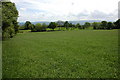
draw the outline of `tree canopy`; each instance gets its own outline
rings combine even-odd
[[[67,20],[64,24],[64,26],[68,31],[69,27],[69,22]]]
[[[116,27],[116,29],[120,29],[120,19],[119,19],[114,23]]]
[[[2,35],[3,39],[6,38],[14,37],[12,36],[16,33],[17,33],[19,25],[18,27],[17,17],[18,19],[18,12],[16,8],[15,3],[9,2],[2,2],[2,33],[3,37]]]
[[[106,29],[107,27],[107,21],[102,21],[101,24],[101,29]]]
[[[56,27],[56,23],[55,22],[51,22],[48,27],[49,28],[53,29],[53,31]]]
[[[85,22],[84,27],[87,28],[91,26],[91,24],[89,22]]]
[[[28,26],[32,23],[30,21],[26,21],[24,26],[25,26],[26,31],[27,30],[31,28]]]

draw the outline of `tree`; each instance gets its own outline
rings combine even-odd
[[[46,31],[47,26],[44,22],[42,25],[42,29],[41,27],[42,31]]]
[[[14,36],[14,34],[18,32],[18,26],[19,28],[17,20],[18,16],[18,12],[16,8],[15,4],[9,1],[10,2],[2,2],[2,35],[3,39],[8,38],[10,38]]]
[[[107,29],[107,21],[103,21],[102,20],[100,29]]]
[[[81,29],[82,29],[82,27],[78,22],[76,25],[76,28]]]
[[[25,30],[31,29],[29,27],[29,25],[32,23],[30,21],[26,21],[24,25],[25,26]]]
[[[100,25],[100,23],[98,22],[94,22],[93,24],[92,22],[93,29],[99,29]]]
[[[0,1],[0,30],[2,29],[1,25],[2,27],[2,5]]]
[[[19,27],[18,22],[14,20],[13,23],[15,31],[15,35],[19,30]]]
[[[53,31],[56,27],[56,23],[55,22],[51,22],[48,27],[49,28],[53,29]]]
[[[115,24],[115,28],[118,29],[120,29],[120,19],[119,19],[113,24]]]
[[[38,32],[42,31],[41,30],[42,25],[39,23],[38,22],[35,26],[35,30]]]
[[[69,27],[72,28],[73,24],[71,23],[69,23]]]
[[[91,24],[89,22],[85,22],[84,27],[87,28],[91,26]]]
[[[58,21],[56,22],[58,25],[58,27],[62,27],[64,24],[64,22],[62,21]]]
[[[46,31],[47,26],[44,22],[42,25],[39,23],[35,24],[37,25],[29,24],[29,28],[31,29],[31,32],[39,32]]]
[[[35,26],[34,24],[29,24],[29,28],[31,29],[31,33],[32,32],[36,31]]]
[[[33,28],[33,24],[29,24],[28,26],[30,30],[31,29]]]
[[[5,30],[3,32],[3,39],[8,38],[12,38],[15,34],[14,26],[12,25],[9,27],[5,28]]]
[[[57,28],[58,26],[60,31],[61,27],[63,27],[64,23],[64,22],[59,20],[59,21],[56,22],[57,26]]]
[[[108,22],[107,25],[107,29],[112,29],[114,26],[112,22]]]
[[[69,23],[69,27],[70,27],[72,31],[73,28],[73,24],[71,23]]]
[[[69,24],[67,20],[64,24],[64,26],[68,31],[69,27]]]

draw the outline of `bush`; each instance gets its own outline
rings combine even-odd
[[[47,27],[47,26],[44,22],[42,25],[39,23],[38,23],[34,26],[35,25],[31,25],[31,32],[39,32],[46,31]]]

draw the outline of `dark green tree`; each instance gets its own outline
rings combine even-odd
[[[44,22],[42,25],[42,29],[41,27],[42,31],[46,31],[47,27],[47,26]]]
[[[107,29],[112,29],[114,26],[112,22],[108,22],[107,25]]]
[[[23,29],[27,30],[31,28],[28,26],[32,23],[30,21],[26,21],[24,25],[26,27]]]
[[[81,29],[82,29],[82,27],[78,22],[76,25],[76,28]]]
[[[15,35],[19,30],[19,27],[18,22],[14,20],[13,22],[15,31]]]
[[[69,27],[69,22],[67,20],[64,24],[64,26],[68,31]]]
[[[107,29],[107,21],[103,21],[102,20],[100,29]]]
[[[115,24],[115,28],[118,29],[120,29],[120,19],[119,19],[113,24]]]
[[[88,22],[85,22],[84,27],[85,28],[87,28],[91,26],[92,25]]]
[[[73,26],[73,24],[71,23],[69,23],[69,27],[72,28]]]
[[[69,29],[70,27],[72,31],[73,28],[73,24],[71,23],[69,23]]]
[[[56,27],[57,26],[55,22],[51,22],[48,27],[49,28],[53,29],[53,31]]]
[[[16,8],[15,3],[9,2],[2,2],[2,35],[3,39],[8,38],[10,38],[14,36],[14,34],[18,32],[18,26],[19,28],[17,20],[18,16],[18,12]]]
[[[92,23],[93,29],[99,29],[100,25],[100,23],[98,22],[94,22]]]
[[[31,32],[35,32],[36,31],[35,26],[34,24],[29,24],[29,28],[31,29]]]
[[[38,22],[35,26],[35,30],[38,32],[42,31],[41,30],[42,25],[39,23]]]

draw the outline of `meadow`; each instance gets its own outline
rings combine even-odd
[[[1,35],[2,37],[1,29],[0,32],[0,79],[2,79],[2,42]]]
[[[2,44],[3,50],[2,58],[3,65],[2,70],[3,70],[2,74],[3,78],[117,78],[118,60],[118,30],[74,30],[70,31],[63,31],[43,32],[30,32],[20,33],[15,36],[15,37],[5,41],[4,40]]]

